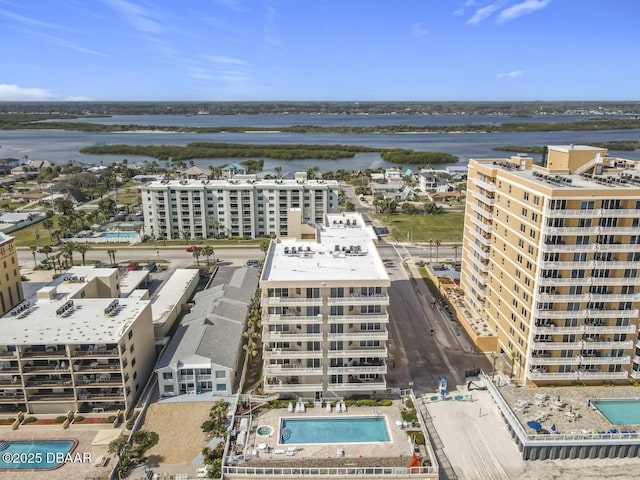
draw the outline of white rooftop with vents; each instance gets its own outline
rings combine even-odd
[[[389,280],[388,274],[378,254],[375,242],[377,237],[372,227],[366,225],[361,215],[356,213],[326,214],[324,224],[317,226],[315,240],[281,238],[272,243],[267,256],[261,280],[272,281],[347,280]]]

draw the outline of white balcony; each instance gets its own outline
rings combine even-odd
[[[640,315],[640,309],[624,310],[620,310],[608,309],[606,310],[587,310],[586,317],[591,318],[634,318]]]
[[[580,380],[594,380],[617,379],[624,379],[628,378],[628,371],[614,372],[586,371],[579,371],[578,374]]]
[[[599,233],[599,227],[595,226],[589,227],[568,227],[543,227],[543,234],[560,235],[558,234],[571,235],[593,235]]]
[[[564,381],[577,380],[578,376],[577,372],[527,372],[527,377],[532,380],[553,381]]]
[[[544,208],[544,216],[552,218],[595,218],[600,216],[601,209],[593,209],[589,210],[583,209],[575,209],[571,210],[563,209],[556,209]]]
[[[578,349],[582,348],[583,343],[579,341],[577,342],[545,342],[535,341],[531,343],[531,349],[536,350],[565,350]],[[592,348],[597,348],[596,346]]]
[[[389,314],[361,314],[359,315],[328,315],[328,324],[362,323],[364,322],[369,323],[373,322],[378,323],[385,324],[389,322]]]
[[[495,192],[496,188],[495,187],[495,183],[492,183],[486,182],[475,177],[470,177],[469,180],[470,180],[475,184],[480,187],[484,188],[486,191],[491,192]]]
[[[488,205],[492,205],[495,203],[495,199],[487,196],[476,190],[471,190],[469,193],[475,198],[479,200]]]
[[[586,325],[584,328],[584,333],[591,334],[634,334],[636,330],[636,325],[616,326],[613,325],[609,326],[592,326]]]
[[[492,212],[491,210],[487,210],[475,204],[471,203],[470,203],[466,205],[476,212],[481,214],[484,218],[491,219],[492,217]]]
[[[479,241],[482,245],[486,246],[490,246],[491,240],[490,234],[484,234],[488,236],[485,236],[470,226],[468,226],[466,230],[468,234],[472,236]],[[467,242],[470,243],[472,242]]]
[[[584,340],[582,343],[582,348],[587,349],[595,350],[604,349],[622,349],[624,350],[633,348],[633,340],[623,341],[590,341]]]
[[[324,321],[322,315],[312,316],[279,315],[274,314],[270,315],[267,314],[262,316],[262,322],[268,324],[320,324]]]
[[[285,349],[279,349],[275,348],[270,350],[266,349],[263,350],[263,359],[288,359],[311,358],[323,358],[323,350],[313,351],[308,351]]]
[[[602,364],[625,364],[625,365],[630,363],[630,355],[624,355],[617,357],[598,357],[580,356],[580,363],[583,364],[601,365]]]
[[[601,252],[640,252],[640,244],[598,244],[596,251]],[[636,229],[636,233],[639,231]]]
[[[369,373],[378,374],[387,374],[387,365],[381,365],[379,366],[357,366],[335,367],[328,367],[327,372],[329,375],[336,374],[341,374],[356,375]]]
[[[371,391],[376,390],[381,391],[386,389],[386,382],[353,382],[351,383],[331,383],[327,385],[327,389],[329,392],[348,391]]]
[[[343,340],[345,341],[350,340],[354,341],[375,340],[388,340],[388,333],[385,329],[380,331],[356,331],[352,332],[332,333],[328,333],[328,341],[339,341]]]
[[[472,242],[467,242],[467,246],[471,247],[474,251],[484,259],[487,260],[489,259],[489,247],[481,247]]]
[[[613,293],[609,294],[589,294],[590,301],[597,302],[618,302],[623,301],[632,302],[636,302],[640,301],[640,294],[638,293],[632,294]]]
[[[547,326],[535,326],[535,325],[531,327],[531,331],[535,334],[543,335],[566,334],[582,334],[586,328],[582,325],[566,327],[557,326],[559,327]]]
[[[323,335],[321,332],[313,333],[309,333],[302,331],[298,331],[280,332],[275,331],[271,332],[263,332],[262,337],[263,342],[278,341],[296,342],[297,341],[320,341],[323,339]]]
[[[264,384],[264,392],[268,394],[269,393],[294,392],[313,392],[322,391],[323,387],[322,383],[316,384],[287,384],[285,383],[281,384],[278,383],[274,384]]]
[[[589,300],[589,294],[539,294],[538,300],[545,302],[585,302]]]
[[[623,277],[599,277],[597,278],[591,277],[592,281],[592,285],[598,286],[605,285],[603,286],[610,285],[614,286],[617,285],[640,285],[640,277],[634,277],[636,276],[627,278]],[[606,268],[609,266],[607,265],[602,268]],[[634,268],[638,266],[637,262]]]
[[[635,370],[630,373],[630,376],[635,379],[640,379],[640,371],[635,371]]]
[[[293,305],[316,306],[321,306],[323,302],[322,298],[291,297],[290,297],[263,297],[263,304],[266,304],[266,306],[289,306]]]
[[[584,318],[587,314],[587,310],[570,311],[556,310],[541,310],[534,307],[533,316],[537,318],[549,318],[553,319],[572,318]]]
[[[277,375],[294,376],[317,375],[323,375],[323,368],[310,368],[302,367],[295,365],[269,365],[265,367],[263,371],[265,375]]]
[[[543,252],[548,252],[552,253],[556,252],[563,253],[588,252],[596,251],[596,245],[592,243],[588,244],[577,245],[573,244],[547,244],[543,243],[541,247]],[[597,251],[603,251],[602,249]]]
[[[549,261],[543,261],[539,264],[542,269],[587,269],[594,268],[594,260],[589,261],[580,262],[564,261],[557,261],[553,262]]]
[[[352,296],[338,297],[328,297],[328,305],[389,305],[389,295],[372,295],[368,296],[364,295],[350,295]]]
[[[379,357],[386,358],[388,354],[387,348],[376,348],[378,349],[370,348],[355,348],[357,349],[341,350],[330,350],[326,353],[328,358],[341,358],[364,357]]]
[[[484,223],[476,218],[474,217],[468,217],[472,222],[474,224],[487,233],[491,234],[492,228],[492,224],[488,223]]]
[[[469,257],[469,258],[473,264],[477,266],[480,271],[485,273],[488,272],[488,263],[486,264],[476,258],[472,256],[473,257]]]
[[[578,365],[580,362],[580,356],[566,357],[534,357],[530,355],[528,361],[533,365]]]

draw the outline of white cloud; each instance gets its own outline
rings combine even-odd
[[[54,29],[62,29],[62,27],[58,25],[28,17],[10,12],[4,9],[0,9],[0,15],[26,25]]]
[[[484,7],[478,8],[473,15],[467,22],[468,24],[475,25],[481,22],[490,16],[493,12],[497,10],[498,6],[494,4],[488,5]]]
[[[71,96],[64,98],[64,101],[75,101],[79,102],[92,101],[92,98],[83,96]]]
[[[428,35],[429,31],[429,29],[425,27],[422,23],[418,22],[411,24],[410,29],[412,34],[419,37]]]
[[[224,64],[243,65],[247,65],[247,62],[243,60],[225,56],[207,55],[204,58],[212,62],[217,63]]]
[[[503,73],[499,73],[495,76],[499,79],[504,79],[502,78],[511,79],[517,78],[523,76],[524,72],[521,70],[514,70],[514,71]]]
[[[131,25],[135,29],[142,32],[153,33],[158,33],[163,31],[163,25],[159,22],[157,13],[153,10],[145,8],[143,6],[124,0],[103,0],[103,2],[123,16]]]
[[[46,89],[36,88],[28,88],[20,87],[14,84],[0,84],[0,101],[40,101],[55,100],[59,98],[56,95]]]
[[[546,7],[550,2],[550,0],[526,0],[505,9],[498,15],[496,22],[499,23],[503,23],[525,15],[529,14]]]

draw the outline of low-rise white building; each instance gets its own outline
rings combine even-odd
[[[305,220],[313,223],[322,221],[324,214],[338,211],[338,182],[329,180],[307,180],[305,174],[296,174],[296,179],[259,179],[254,175],[245,175],[224,180],[165,180],[153,182],[141,187],[141,192],[145,225],[145,234],[153,238],[176,239],[196,239],[230,237],[259,237],[288,234],[287,213],[290,208],[302,208]]]

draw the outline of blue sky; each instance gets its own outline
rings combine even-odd
[[[365,101],[530,100],[639,100],[640,1],[633,0],[356,0],[0,0],[0,100],[212,100],[361,100]]]

